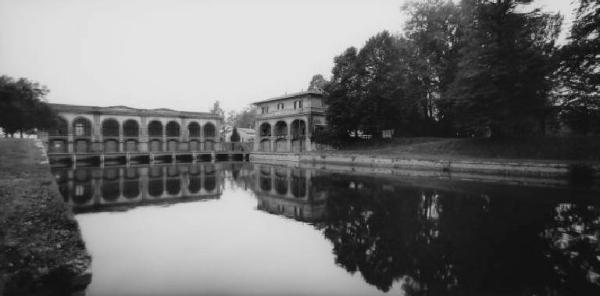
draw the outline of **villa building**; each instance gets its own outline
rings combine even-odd
[[[49,104],[58,113],[59,121],[58,127],[48,132],[48,153],[107,153],[130,152],[170,152],[193,151],[212,151],[219,145],[220,139],[219,131],[223,119],[215,114],[204,112],[193,112],[177,111],[169,109],[137,109],[124,106],[101,107],[58,104]]]
[[[313,151],[315,147],[310,139],[312,134],[315,129],[326,124],[325,117],[325,113],[326,107],[323,103],[323,93],[315,91],[307,91],[286,95],[261,101],[254,103],[257,107],[258,112],[256,122],[256,138],[254,146],[254,152],[296,152]]]

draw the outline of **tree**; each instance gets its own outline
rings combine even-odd
[[[462,19],[460,6],[451,1],[434,0],[408,2],[403,8],[409,18],[405,25],[404,37],[411,42],[411,49],[406,56],[409,60],[411,65],[410,71],[413,82],[412,91],[416,95],[427,123],[432,126],[439,122],[437,131],[447,135],[451,133],[453,122],[453,115],[447,99],[444,95],[447,91],[450,84],[454,79],[459,58],[459,50],[464,42],[461,23]],[[428,133],[435,132],[430,125]]]
[[[472,134],[482,135],[490,132],[492,137],[501,137],[527,135],[541,132],[545,115],[549,104],[548,95],[552,86],[548,77],[556,68],[554,56],[554,42],[558,35],[561,22],[561,16],[542,13],[538,10],[527,12],[517,12],[516,7],[520,4],[529,4],[532,0],[497,0],[493,1],[465,0],[462,3],[466,15],[471,18],[466,27],[466,44],[460,49],[460,61],[455,80],[450,86],[447,94],[452,100],[453,112],[457,117],[457,128]]]
[[[248,106],[240,112],[232,110],[227,113],[226,123],[231,126],[234,126],[246,128],[254,128],[255,121],[257,112],[256,111],[256,107],[252,106]]]
[[[591,132],[594,127],[600,126],[600,73],[598,69],[600,65],[600,58],[598,54],[600,50],[600,1],[580,0],[571,32],[569,43],[560,50],[561,62],[557,77],[559,84],[558,90],[559,94],[558,99],[563,109],[563,117],[573,129],[584,134]],[[600,132],[599,128],[594,132]]]
[[[231,142],[239,142],[240,140],[240,136],[238,132],[236,127],[234,127],[230,139]]]
[[[15,132],[22,132],[32,129],[50,129],[57,121],[57,117],[55,113],[45,101],[44,97],[49,91],[46,87],[25,78],[16,79],[6,76],[0,76],[0,126],[5,130],[7,134],[14,135]]]
[[[323,91],[328,82],[327,81],[321,74],[317,74],[313,76],[309,84],[308,91]]]

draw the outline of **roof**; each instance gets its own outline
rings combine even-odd
[[[216,114],[206,112],[184,111],[178,111],[166,108],[150,109],[142,109],[119,105],[120,106],[110,106],[106,107],[62,104],[50,103],[49,105],[56,111],[81,113],[120,114],[124,115],[147,116],[161,116],[184,117],[199,117],[219,119],[221,117]]]
[[[277,97],[255,102],[252,104],[257,104],[275,101],[293,98],[299,97],[310,96],[323,96],[323,93],[319,91],[307,90],[309,91],[305,91],[289,94],[288,94]]]

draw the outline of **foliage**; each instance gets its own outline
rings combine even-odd
[[[240,142],[240,136],[238,132],[236,127],[234,127],[230,139],[231,142]]]
[[[571,32],[569,43],[560,50],[561,62],[557,77],[558,85],[558,99],[563,109],[562,115],[568,125],[573,129],[583,134],[594,133],[600,133],[600,86],[600,73],[598,69],[600,65],[600,28],[600,1],[580,0]]]
[[[0,76],[0,126],[9,134],[13,134],[18,131],[22,132],[33,129],[48,129],[54,126],[57,122],[57,117],[55,113],[45,101],[45,96],[49,91],[46,87],[25,78],[16,79],[6,76]]]
[[[308,91],[323,91],[328,82],[327,81],[321,74],[317,74],[313,76],[309,84]]]
[[[255,121],[257,113],[256,107],[252,106],[248,106],[240,112],[236,112],[235,110],[232,110],[227,113],[226,123],[231,126],[234,126],[246,128],[254,128]]]
[[[555,70],[554,42],[558,35],[561,22],[560,16],[541,13],[537,10],[525,13],[516,11],[517,5],[532,2],[527,0],[481,1],[470,1],[473,8],[473,16],[467,27],[466,37],[468,41],[461,50],[461,59],[455,79],[448,91],[448,96],[451,97],[458,128],[472,134],[484,134],[488,132],[494,137],[501,137],[539,133],[549,104],[548,95],[552,87],[551,82],[547,77]]]

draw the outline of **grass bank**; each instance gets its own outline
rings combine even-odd
[[[442,138],[398,138],[385,142],[374,143],[366,142],[352,144],[334,152],[339,153],[398,157],[419,159],[448,160],[482,159],[497,160],[530,160],[553,161],[586,162],[600,162],[600,137],[534,137],[532,138],[508,139],[464,139]]]
[[[0,139],[0,295],[69,295],[76,291],[84,289],[92,278],[87,272],[91,260],[85,249],[78,226],[71,213],[71,209],[63,202],[44,155],[33,139]]]

